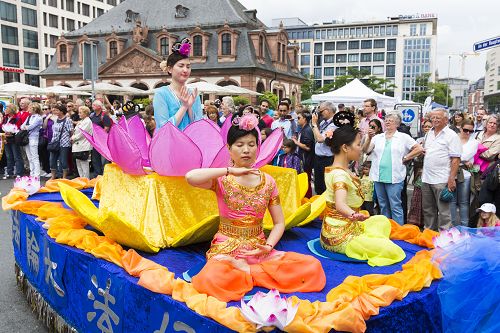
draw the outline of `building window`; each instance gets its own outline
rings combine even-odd
[[[117,1],[115,0],[107,0],[107,4],[115,6],[117,5]]]
[[[60,62],[64,63],[68,62],[67,52],[67,46],[63,44],[59,46],[59,58]]]
[[[387,54],[386,63],[389,64],[395,64],[396,62],[396,53],[394,52],[388,52]]]
[[[310,75],[310,68],[308,67],[304,67],[302,68],[301,69],[301,74],[307,77]]]
[[[118,52],[118,46],[116,41],[110,41],[109,44],[109,50],[110,58],[113,58],[117,56]]]
[[[339,63],[343,63],[347,62],[347,55],[345,54],[337,54],[336,57],[336,62]]]
[[[372,74],[374,75],[378,75],[383,76],[384,74],[384,66],[373,66],[373,69]]]
[[[335,50],[335,42],[326,42],[324,46],[325,51],[328,51]]]
[[[224,55],[231,55],[231,34],[227,33],[225,33],[221,35],[221,54]]]
[[[361,53],[360,60],[362,62],[371,62],[372,56],[372,54],[370,53]]]
[[[90,6],[86,4],[81,4],[82,6],[82,15],[84,15],[90,17]]]
[[[259,57],[263,58],[264,56],[264,46],[265,46],[264,42],[264,38],[261,34],[259,37]]]
[[[359,49],[360,47],[360,42],[358,41],[349,41],[349,50]]]
[[[348,61],[351,62],[358,62],[359,60],[359,54],[349,54],[348,57]]]
[[[379,40],[374,40],[374,48],[385,48],[385,40],[383,39],[377,39]]]
[[[322,71],[321,68],[314,68],[314,78],[317,79],[321,79],[322,75],[321,76],[322,72],[321,74]]]
[[[49,45],[51,48],[55,48],[56,46],[56,44],[58,37],[54,35],[50,35],[50,41]]]
[[[376,52],[378,53],[373,53],[373,61],[384,61],[385,59],[385,54],[382,52]]]
[[[160,39],[160,55],[165,55],[165,56],[169,55],[169,41],[168,37],[164,37]]]
[[[53,7],[57,8],[57,0],[48,0],[48,5]]]
[[[24,52],[24,67],[27,69],[39,69],[39,55],[36,53],[28,52]]]
[[[347,73],[347,68],[345,67],[337,67],[336,72],[338,77],[339,76],[346,75]]]
[[[387,51],[395,51],[396,49],[396,39],[388,39],[387,42]]]
[[[35,31],[34,31],[23,29],[23,46],[26,47],[38,49],[38,33]]]
[[[322,57],[321,55],[318,55],[314,56],[314,66],[322,66]]]
[[[392,34],[393,36],[397,36],[398,34],[398,27],[399,26],[396,25],[392,26]]]
[[[4,83],[19,82],[20,82],[20,73],[4,72]]]
[[[21,2],[33,5],[36,5],[36,0],[22,0]]]
[[[67,19],[67,29],[68,31],[72,31],[75,30],[75,21],[71,19]]]
[[[359,70],[361,71],[359,72],[362,72],[364,76],[371,75],[372,73],[371,66],[360,66]]]
[[[390,65],[386,67],[386,77],[395,77],[395,67],[394,65]]]
[[[336,46],[337,48],[337,50],[347,50],[347,41],[339,41]]]
[[[417,24],[411,24],[410,27],[410,36],[416,36],[417,32],[416,34],[417,28]]]
[[[325,55],[324,58],[324,63],[334,63],[335,60],[335,56],[333,55]]]
[[[301,65],[310,65],[310,55],[301,55]]]
[[[25,83],[30,85],[40,87],[40,78],[38,75],[26,74],[25,75]]]
[[[324,76],[334,76],[334,68],[332,67],[325,67],[324,70]]]
[[[426,31],[427,25],[425,24],[420,24],[420,36],[424,36],[426,35]]]
[[[104,14],[104,9],[100,8],[97,8],[97,17],[98,17]]]
[[[196,56],[201,57],[202,55],[203,47],[202,49],[203,44],[202,41],[202,37],[201,35],[197,35],[193,37],[193,56]]]
[[[286,62],[286,48],[285,44],[281,44],[281,62],[287,63]]]
[[[372,40],[362,40],[361,43],[361,49],[371,49],[372,47]]]
[[[54,28],[58,28],[58,16],[51,14],[49,14],[49,26]]]
[[[15,67],[19,67],[19,52],[16,50],[9,49],[5,48],[2,49],[3,60],[3,64],[4,66]]]
[[[37,13],[35,10],[23,7],[22,8],[22,23],[25,25],[36,27],[37,25]]]
[[[1,24],[1,29],[2,43],[13,45],[19,45],[18,38],[18,29],[10,26],[2,25]]]
[[[74,12],[74,0],[66,0],[66,10],[72,12]]]
[[[310,52],[310,42],[302,42],[301,45],[301,52]]]
[[[321,54],[323,50],[323,44],[321,43],[315,43],[314,46],[314,53],[317,54]]]

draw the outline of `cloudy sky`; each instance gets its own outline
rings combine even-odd
[[[448,77],[448,59],[451,54],[450,76],[461,76],[461,58],[457,55],[466,52],[472,52],[472,43],[500,35],[500,25],[499,21],[500,5],[500,0],[476,0],[472,1],[460,0],[416,0],[412,1],[368,0],[351,0],[345,1],[329,0],[241,0],[239,1],[249,9],[257,9],[257,17],[267,25],[271,25],[271,19],[285,17],[298,17],[308,24],[327,22],[336,19],[343,19],[347,21],[384,20],[388,17],[393,16],[414,14],[435,13],[438,18],[438,60],[437,67],[440,77]],[[485,50],[478,56],[470,56],[466,58],[466,65],[465,76],[470,80],[475,80],[485,75]]]

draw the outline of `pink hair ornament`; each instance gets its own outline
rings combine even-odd
[[[259,122],[258,118],[253,114],[247,114],[241,117],[238,116],[234,118],[232,122],[234,126],[239,126],[239,128],[246,131],[250,131],[254,129],[258,126]]]

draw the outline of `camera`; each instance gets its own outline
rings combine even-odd
[[[289,115],[285,115],[284,118],[284,119],[288,120],[292,120],[292,115],[288,114]]]
[[[217,106],[215,107],[220,108],[221,104],[221,101],[218,99],[217,98],[214,102],[214,106]]]

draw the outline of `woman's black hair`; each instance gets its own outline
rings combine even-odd
[[[57,109],[65,115],[67,114],[67,109],[65,105],[61,104],[59,106],[59,104],[54,107]]]
[[[240,138],[250,134],[254,136],[256,139],[256,143],[259,144],[259,128],[257,127],[249,131],[244,130],[242,129],[237,125],[232,125],[228,132],[227,137],[227,143],[230,147],[231,146]],[[234,119],[235,115],[233,115]]]
[[[295,152],[297,146],[293,140],[289,139],[284,139],[283,142],[283,146],[291,149],[291,152]]]
[[[167,59],[167,65],[168,67],[172,67],[179,61],[187,58],[189,58],[177,52],[174,52],[170,54]]]
[[[340,154],[341,148],[344,144],[349,146],[355,141],[358,134],[359,130],[352,127],[348,125],[346,125],[336,129],[333,133],[333,137],[325,139],[325,143],[329,146],[334,154]]]
[[[379,134],[383,132],[383,129],[381,121],[378,119],[375,118],[371,120],[370,119],[369,124],[373,122],[374,123],[377,125],[378,129],[377,133],[375,134]]]
[[[311,123],[310,122],[312,118],[312,113],[306,110],[298,113],[303,116],[307,123]]]

